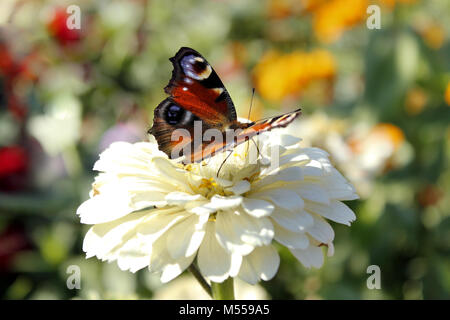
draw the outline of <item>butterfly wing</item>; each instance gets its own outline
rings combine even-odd
[[[173,65],[172,76],[168,84],[164,89],[170,96],[159,104],[154,113],[153,127],[148,131],[157,139],[160,150],[173,157],[172,151],[176,146],[193,144],[193,140],[188,137],[194,137],[194,122],[199,120],[202,134],[207,129],[216,128],[221,131],[232,123],[236,121],[236,112],[232,101],[225,87],[215,71],[202,55],[190,48],[182,47],[170,60]],[[172,135],[176,129],[186,136],[181,141],[173,139]]]
[[[172,77],[168,85],[164,89],[166,93],[170,95],[173,102],[186,110],[191,112],[211,127],[217,127],[219,128],[236,120],[236,113],[234,105],[225,87],[215,71],[202,55],[193,49],[184,47],[178,51],[174,57],[170,58],[174,68],[172,72]]]
[[[300,109],[284,114],[250,123],[243,123],[237,122],[236,127],[241,127],[238,128],[234,137],[235,138],[228,142],[226,138],[221,141],[214,141],[206,145],[204,145],[202,149],[195,150],[191,155],[190,160],[192,162],[212,156],[222,151],[231,149],[242,143],[243,143],[255,136],[273,129],[285,127],[301,115],[301,109]]]

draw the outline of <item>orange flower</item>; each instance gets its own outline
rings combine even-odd
[[[267,10],[268,8],[268,15],[270,18],[281,19],[289,17],[295,15],[300,15],[304,12],[313,12],[317,8],[329,0],[269,0]]]
[[[402,144],[405,140],[403,132],[400,128],[392,124],[388,123],[379,123],[373,127],[363,139],[361,137],[353,138],[349,138],[348,144],[352,150],[355,154],[361,153],[366,151],[368,147],[371,147],[379,142],[385,142],[392,146],[392,151],[396,151]]]
[[[436,50],[441,48],[445,40],[445,32],[441,25],[438,24],[433,22],[427,22],[423,27],[418,30],[419,33],[422,37],[425,43],[431,48]]]
[[[298,12],[301,8],[300,3],[296,0],[270,0],[268,3],[268,14],[270,18],[280,19],[288,17]]]
[[[366,11],[369,4],[368,0],[330,0],[321,5],[315,10],[313,20],[313,26],[314,32],[320,41],[328,43],[336,41],[342,34],[346,30],[360,23],[366,19],[367,15]]]
[[[449,105],[450,107],[450,82],[448,82],[447,86],[445,91],[444,98],[448,106]]]
[[[319,7],[328,1],[330,0],[302,0],[303,7],[305,11],[312,12],[316,10]]]
[[[289,54],[283,54],[276,52],[269,52],[262,58],[260,63],[255,67],[253,75],[256,89],[264,98],[274,101],[280,101],[289,96],[298,94],[313,81],[320,80],[332,80],[335,74],[335,64],[334,57],[327,51],[317,49],[310,52],[295,51]]]
[[[398,127],[392,124],[388,123],[380,123],[374,127],[369,135],[369,137],[376,137],[376,138],[388,140],[393,146],[395,150],[397,150],[405,140],[405,138],[402,130]]]
[[[407,113],[413,115],[419,114],[424,108],[427,102],[428,98],[427,93],[422,89],[418,87],[417,87],[408,91],[405,101],[405,108]]]

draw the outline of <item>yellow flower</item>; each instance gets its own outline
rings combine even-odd
[[[259,64],[255,67],[253,75],[256,88],[264,98],[274,101],[281,101],[289,96],[298,94],[313,81],[320,80],[333,80],[335,73],[335,63],[334,58],[329,52],[318,49],[307,53],[308,52],[297,51],[287,54],[282,54],[278,52],[269,52],[264,56]]]

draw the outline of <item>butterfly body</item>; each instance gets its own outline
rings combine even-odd
[[[170,60],[173,65],[172,77],[164,91],[171,96],[161,102],[154,111],[153,127],[148,131],[156,137],[159,148],[171,158],[185,156],[186,162],[196,162],[222,151],[233,147],[248,140],[254,136],[277,127],[285,127],[302,113],[298,110],[272,118],[246,123],[238,121],[234,105],[228,92],[219,77],[209,63],[197,51],[183,46]],[[211,131],[215,133],[214,139],[204,139]],[[229,132],[234,131],[234,136],[230,139]]]

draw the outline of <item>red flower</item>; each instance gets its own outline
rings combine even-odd
[[[31,248],[31,244],[26,235],[22,227],[12,226],[8,226],[0,235],[0,271],[8,271],[8,270],[16,255],[20,252]]]
[[[65,10],[64,8],[58,8],[54,10],[53,15],[50,21],[47,26],[48,29],[51,35],[56,38],[59,43],[64,46],[76,43],[80,40],[81,36],[80,30],[76,29],[69,29],[67,25],[67,19],[69,18],[69,14]]]
[[[33,81],[37,79],[36,75],[32,71],[29,65],[36,57],[35,53],[31,53],[25,57],[19,60],[15,58],[5,43],[0,43],[0,75],[3,80],[3,89],[6,99],[7,106],[11,113],[19,119],[24,119],[27,112],[27,108],[20,98],[14,92],[14,88],[19,81]]]
[[[13,174],[25,172],[28,166],[28,159],[26,154],[23,148],[16,146],[11,146],[7,147],[0,148],[0,179]]]

